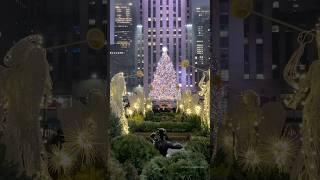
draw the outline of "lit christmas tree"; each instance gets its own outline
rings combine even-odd
[[[168,49],[164,46],[162,50],[163,51],[162,55],[158,63],[156,71],[154,75],[154,79],[151,85],[151,91],[149,95],[150,96],[152,100],[176,100],[179,95],[179,87],[177,83],[177,78],[176,73],[174,69],[173,64],[170,59],[170,58],[167,53]]]

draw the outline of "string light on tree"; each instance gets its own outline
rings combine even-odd
[[[162,55],[158,63],[156,71],[154,75],[154,79],[151,85],[151,91],[149,95],[150,96],[152,100],[176,100],[179,95],[179,89],[177,89],[177,78],[176,73],[174,69],[173,63],[172,63],[170,58],[167,53],[168,51],[167,47],[163,47],[162,50]]]

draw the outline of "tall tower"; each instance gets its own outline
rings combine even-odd
[[[135,65],[134,50],[134,39],[135,33],[134,29],[135,23],[135,9],[134,0],[117,0],[112,8],[114,11],[114,43],[111,47],[111,69],[112,71],[111,76],[119,72],[124,72],[126,76],[134,74]],[[136,85],[134,77],[126,79],[128,88],[130,90]]]
[[[134,26],[134,10],[133,3],[129,2],[116,1],[115,6],[115,16],[114,43],[118,45],[122,48],[128,50],[126,51],[131,51],[131,50],[133,46],[134,30],[133,32]]]
[[[238,109],[237,103],[242,100],[241,99],[240,93],[248,89],[254,90],[262,97],[262,102],[279,95],[279,90],[278,85],[272,78],[272,23],[264,20],[256,16],[251,15],[244,20],[232,16],[230,12],[231,4],[232,0],[211,0],[212,25],[213,49],[214,54],[220,62],[221,73],[222,79],[225,84],[225,92],[224,107],[230,111]],[[255,0],[253,9],[268,16],[272,15],[272,1]]]
[[[137,37],[141,39],[139,40],[136,47],[137,59],[137,69],[140,69],[144,71],[144,78],[143,83],[145,92],[149,93],[149,86],[154,78],[153,75],[156,69],[157,63],[161,55],[161,50],[164,46],[168,47],[168,53],[171,58],[177,73],[177,80],[182,89],[182,90],[194,86],[194,70],[191,68],[183,69],[180,65],[182,60],[187,59],[193,62],[192,53],[192,34],[191,13],[192,15],[191,6],[191,0],[140,0],[140,25],[137,26]]]
[[[209,66],[208,65],[208,61],[209,63],[211,58],[210,47],[210,35],[211,37],[210,30],[210,11],[209,7],[196,7],[195,11],[193,15],[194,37],[194,62],[196,67],[205,70],[207,70]],[[195,83],[199,82],[202,76],[202,72],[200,71],[195,70]]]

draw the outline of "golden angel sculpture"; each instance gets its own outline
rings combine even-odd
[[[199,84],[198,85],[201,90],[199,93],[199,95],[204,97],[203,107],[201,115],[202,125],[205,129],[209,130],[210,128],[210,75],[209,71],[203,73],[203,76],[199,82]]]
[[[91,165],[95,163],[97,159],[103,161],[105,165],[107,165],[106,158],[107,154],[106,154],[109,143],[108,133],[107,126],[107,118],[108,116],[106,107],[107,107],[105,96],[102,90],[94,89],[89,92],[88,97],[88,103],[85,105],[78,101],[75,101],[72,108],[66,109],[58,109],[58,116],[62,123],[62,127],[65,137],[65,142],[63,146],[70,152],[78,158],[76,160],[80,161],[79,163],[83,165]]]
[[[144,114],[144,109],[145,99],[144,92],[142,87],[138,87],[134,89],[134,94],[131,96],[129,96],[130,107],[129,111],[130,110],[139,114]]]
[[[299,74],[296,71],[296,66],[292,66],[293,63],[299,62],[302,55],[304,46],[310,41],[307,39],[308,33],[302,33],[299,38],[300,47],[294,54],[288,64],[284,72],[284,76],[290,85],[295,84],[296,93],[294,95],[291,99],[285,101],[286,105],[291,108],[296,109],[300,102],[303,106],[303,119],[302,128],[303,144],[302,148],[304,161],[305,171],[301,175],[303,179],[320,179],[320,138],[319,140],[320,134],[320,84],[319,80],[320,72],[320,63],[319,59],[313,62],[305,76],[298,79],[292,75]],[[316,36],[317,43],[318,47],[319,57],[320,59],[320,28],[318,28]]]
[[[5,102],[1,103],[6,105],[7,111],[4,134],[4,142],[7,148],[6,153],[6,159],[17,164],[20,171],[25,171],[27,175],[32,176],[38,173],[41,169],[41,150],[43,145],[40,134],[40,123],[39,119],[41,102],[44,95],[50,95],[51,85],[51,81],[49,73],[49,66],[46,57],[46,50],[42,46],[42,37],[39,35],[31,35],[21,40],[12,47],[7,53],[4,60],[5,67],[0,66],[0,90],[0,94]]]
[[[242,93],[242,95],[243,108],[244,108],[242,112],[244,117],[240,118],[239,119],[239,126],[242,133],[238,134],[241,136],[240,137],[239,139],[247,141],[248,142],[240,142],[238,143],[243,144],[247,143],[254,146],[257,144],[257,139],[258,127],[261,122],[262,114],[262,112],[260,108],[260,98],[258,94],[254,91],[250,90],[248,90]]]
[[[229,117],[225,120],[221,138],[222,146],[226,153],[229,161],[235,160],[239,160],[244,170],[255,170],[264,163],[269,163],[283,172],[291,167],[294,157],[295,145],[293,140],[283,135],[282,131],[285,124],[286,116],[286,112],[283,106],[280,102],[269,102],[262,105],[260,103],[260,97],[254,90],[247,90],[241,93],[241,102],[239,102],[237,110],[229,114]]]
[[[128,114],[135,112],[136,113],[145,115],[148,111],[152,111],[152,102],[150,99],[146,98],[145,97],[143,87],[139,86],[134,89],[134,94],[130,96],[129,95],[130,108],[127,110],[131,113]]]
[[[4,101],[1,96],[0,94],[0,140],[2,136],[4,132],[3,132],[5,129],[5,107],[3,106],[6,106],[2,103],[4,103]],[[0,76],[1,78],[1,74]],[[1,81],[0,83],[1,85]]]
[[[181,95],[179,99],[178,100],[178,105],[177,103],[178,110],[182,112],[187,114],[188,115],[194,114],[196,115],[200,115],[201,113],[202,108],[199,104],[199,95],[197,94],[191,94],[193,93],[189,90],[188,90],[181,94]]]
[[[128,134],[129,130],[128,129],[128,123],[127,119],[125,115],[125,111],[123,103],[123,96],[126,95],[126,84],[125,80],[124,73],[120,72],[120,73],[114,75],[111,80],[110,91],[111,102],[112,112],[120,119],[120,123],[122,128],[122,134]]]

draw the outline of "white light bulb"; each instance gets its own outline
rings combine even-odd
[[[167,47],[163,47],[162,49],[163,53],[165,53],[169,50],[168,49]]]

